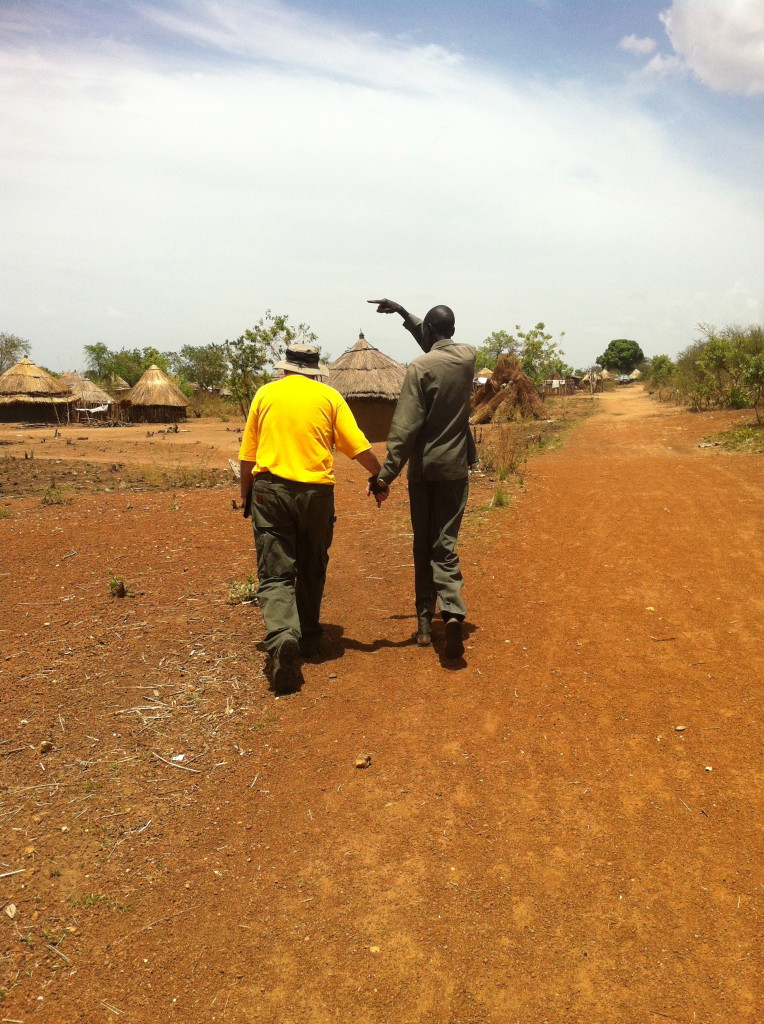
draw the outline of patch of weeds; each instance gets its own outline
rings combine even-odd
[[[109,570],[109,578],[108,585],[111,596],[115,598],[125,598],[128,594],[128,589],[123,577],[114,573],[113,570]]]
[[[16,514],[10,509],[0,509],[0,519],[12,519],[16,518]]]
[[[510,503],[510,499],[502,485],[496,488],[490,504],[492,508],[506,508]]]
[[[70,504],[73,500],[72,498],[67,498],[61,489],[50,485],[41,498],[41,503],[46,506],[57,506]]]
[[[210,488],[230,484],[230,471],[209,467],[202,463],[189,466],[184,465],[143,467],[143,475],[148,485],[168,490],[177,490],[195,488]]]
[[[228,593],[226,599],[227,605],[253,604],[257,604],[257,597],[258,581],[251,573],[244,582],[235,582],[229,585]]]
[[[168,507],[168,511],[179,511],[180,507],[177,502],[177,495],[173,493],[172,499]]]
[[[92,908],[108,901],[109,898],[107,893],[95,892],[86,893],[81,896],[69,896],[69,904],[74,908]]]
[[[751,454],[764,454],[764,422],[739,425],[717,435],[713,438],[704,438],[709,443],[718,442],[725,450]]]
[[[220,421],[224,423],[226,423],[230,421],[230,417],[228,415],[222,414],[220,417]]]

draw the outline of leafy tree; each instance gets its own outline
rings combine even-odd
[[[573,369],[563,359],[563,353],[558,343],[554,342],[551,334],[545,333],[545,324],[541,322],[526,332],[517,329],[521,345],[519,356],[522,370],[537,385],[553,377],[565,377],[573,373]],[[563,331],[559,337],[565,336]]]
[[[644,361],[645,356],[637,342],[629,339],[616,339],[611,341],[604,353],[597,358],[597,362],[609,370],[617,370],[625,374],[630,373],[640,363]]]
[[[500,355],[515,351],[517,343],[516,339],[505,331],[494,331],[476,351],[476,365],[477,369],[487,368],[493,370]]]
[[[122,349],[117,352],[111,351],[103,342],[84,346],[86,365],[85,377],[97,381],[106,381],[112,376],[120,376],[132,387],[151,365],[155,364],[166,373],[171,373],[172,353],[163,353],[151,345],[140,349]]]
[[[742,375],[743,384],[749,391],[758,422],[762,422],[761,408],[764,404],[764,354],[760,353],[751,357]]]
[[[517,356],[524,371],[536,385],[553,376],[566,376],[572,372],[572,368],[564,362],[563,353],[558,343],[553,341],[553,335],[546,333],[544,322],[540,322],[525,332],[516,324],[514,335],[502,330],[493,332],[476,351],[476,365],[478,369],[485,367],[493,370],[500,355],[511,353]],[[565,336],[563,331],[559,337]]]
[[[652,358],[649,369],[649,374],[650,380],[659,386],[667,384],[675,370],[675,366],[669,356],[665,355],[659,355]]]
[[[224,344],[225,354],[230,367],[229,386],[243,413],[247,415],[255,393],[261,385],[272,379],[273,364],[281,359],[289,343],[314,344],[318,338],[305,323],[293,328],[288,322],[288,315],[275,315],[268,309],[255,326],[233,341],[226,340]]]
[[[186,381],[197,383],[201,388],[207,389],[222,385],[228,377],[229,371],[229,366],[224,345],[213,343],[205,346],[194,346],[186,345],[181,348],[180,352],[173,357],[172,367],[175,374]]]
[[[739,408],[753,407],[760,418],[759,410],[763,399],[760,380],[764,358],[764,328],[760,325],[752,325],[746,328],[733,324],[720,329],[708,324],[699,324],[700,337],[678,355],[672,377],[672,385],[676,394],[694,410],[715,407]]]
[[[27,340],[10,333],[2,332],[0,335],[0,373],[1,373],[18,363],[24,356],[28,357],[31,351],[31,343]]]

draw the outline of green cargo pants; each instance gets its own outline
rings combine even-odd
[[[252,520],[257,556],[259,581],[258,600],[266,627],[265,647],[272,655],[288,633],[304,641],[316,640],[321,635],[320,612],[334,527],[334,489],[332,485],[304,484],[262,473],[255,477],[252,493]]]
[[[456,480],[409,482],[410,513],[413,532],[413,551],[415,575],[415,601],[419,632],[429,633],[437,602],[444,618],[465,618],[466,606],[461,596],[463,581],[459,560],[455,547],[468,496],[468,477]]]

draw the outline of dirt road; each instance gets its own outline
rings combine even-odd
[[[257,609],[225,603],[230,584],[254,570],[250,538],[226,491],[79,494],[70,506],[41,507],[39,499],[14,499],[11,518],[0,520],[1,775],[0,905],[12,901],[0,915],[0,1018],[62,1023],[99,1021],[270,1024],[641,1024],[666,1021],[731,1024],[764,1017],[761,684],[764,607],[763,460],[697,448],[701,437],[730,419],[662,409],[637,389],[604,395],[597,414],[573,427],[562,448],[534,458],[510,509],[485,509],[495,484],[476,484],[460,547],[471,623],[466,662],[454,666],[412,645],[410,538],[402,486],[380,513],[363,498],[359,467],[338,463],[338,520],[325,605],[327,644],[324,658],[306,664],[300,693],[274,701],[263,675]],[[123,576],[133,595],[117,601],[108,594],[108,569]]]

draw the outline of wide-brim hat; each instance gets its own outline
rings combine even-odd
[[[286,348],[285,358],[276,362],[273,368],[311,376],[329,376],[329,368],[320,362],[320,353],[318,348],[314,346],[297,344]]]

